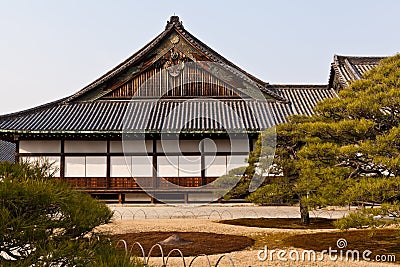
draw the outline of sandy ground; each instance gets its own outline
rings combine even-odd
[[[320,231],[333,231],[331,230],[286,230],[278,229],[256,228],[220,224],[210,219],[149,219],[127,220],[116,220],[112,223],[101,227],[100,230],[112,233],[143,232],[150,231],[187,231],[208,232],[224,234],[228,234],[245,235],[250,237],[254,235],[265,235],[267,238],[270,233],[290,232],[303,233],[310,233]],[[249,248],[245,250],[229,253],[221,260],[218,266],[254,267],[259,266],[356,266],[400,266],[395,264],[371,262],[362,261],[358,262],[354,262],[338,261],[334,262],[329,260],[326,256],[324,261],[311,262],[309,261],[295,261],[289,260],[285,262],[277,260],[276,255],[273,260],[260,261],[257,256],[260,248]],[[208,265],[207,260],[204,256],[196,259],[191,266],[196,267],[215,266],[219,258],[225,254],[208,256],[211,264]],[[176,257],[168,259],[167,267],[171,266],[176,267],[184,266],[182,260]],[[162,258],[150,258],[149,262],[149,266],[162,266]],[[188,267],[193,257],[184,258]],[[301,255],[302,250],[296,249]],[[232,259],[234,265],[228,260]],[[317,253],[317,258],[321,256]],[[288,251],[295,248],[289,248]],[[128,244],[130,247],[132,244]]]
[[[300,218],[299,207],[297,206],[258,206],[248,203],[244,203],[240,204],[210,204],[201,206],[197,205],[187,205],[173,206],[160,204],[150,205],[133,205],[129,204],[115,205],[109,205],[110,209],[114,211],[114,218],[117,219],[127,220],[138,219],[162,219],[181,218],[204,219],[223,219],[246,218],[264,217],[267,218]],[[339,218],[350,211],[346,208],[332,207],[320,210],[314,210],[310,212],[310,217]],[[353,211],[356,207],[352,207]]]

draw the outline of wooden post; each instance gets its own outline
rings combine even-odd
[[[253,139],[251,138],[249,138],[249,149],[251,153],[254,149]]]
[[[157,188],[158,186],[157,169],[157,141],[154,137],[153,140],[152,145],[153,151],[152,156],[153,169],[152,180],[152,186],[153,188]]]
[[[60,158],[60,179],[64,179],[65,177],[65,140],[63,139],[61,139]]]
[[[205,164],[204,147],[204,138],[201,142],[200,140],[200,145],[201,161],[201,184],[202,186],[206,184],[206,175]]]
[[[19,153],[20,145],[19,137],[18,135],[14,135],[14,139],[16,146],[15,152],[14,155],[14,159],[16,163],[19,163],[20,159]]]
[[[110,147],[110,141],[108,138],[107,143],[107,147],[106,166],[106,184],[105,186],[108,190],[110,183],[111,168],[111,164]]]

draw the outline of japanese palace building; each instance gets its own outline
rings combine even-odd
[[[362,79],[362,74],[377,65],[382,58],[374,57],[352,57],[334,56],[328,85],[274,85],[263,81],[246,72],[207,46],[187,31],[177,16],[172,16],[167,23],[165,30],[139,51],[95,81],[69,97],[31,109],[11,114],[0,116],[1,160],[22,160],[33,161],[44,158],[54,162],[57,169],[55,176],[66,181],[76,188],[96,195],[105,194],[118,195],[121,201],[124,197],[134,200],[150,200],[149,194],[163,198],[181,198],[187,201],[196,201],[202,198],[202,191],[194,189],[212,182],[233,168],[246,165],[245,160],[260,132],[277,124],[285,122],[287,116],[295,114],[313,115],[316,102],[337,96],[336,92],[345,87],[352,81]],[[263,99],[258,99],[254,94],[262,95]]]

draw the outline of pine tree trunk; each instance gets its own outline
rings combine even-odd
[[[310,224],[310,220],[309,211],[307,206],[303,205],[302,201],[300,201],[300,208],[301,220],[301,224],[304,225],[308,225]]]

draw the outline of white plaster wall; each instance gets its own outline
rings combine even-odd
[[[37,141],[21,140],[19,144],[19,153],[60,153],[61,151],[61,142],[59,141]]]
[[[231,139],[231,144],[232,152],[250,152],[249,144],[249,140],[245,139]]]
[[[200,149],[199,144],[200,144],[200,140],[180,140],[176,139],[178,140],[157,140],[157,152],[163,152],[167,153],[172,152],[172,153],[183,152],[195,152],[200,153]]]
[[[249,152],[249,141],[246,139],[215,139],[213,140],[217,148],[218,153],[219,152]],[[205,151],[208,152],[213,152],[213,145],[207,142],[205,142]]]
[[[85,164],[86,162],[86,158],[84,157],[65,157],[65,177],[85,177],[86,172],[86,168]]]
[[[179,156],[179,177],[200,177],[201,175],[201,157],[199,156]]]
[[[249,141],[246,139],[207,139],[204,143],[204,151],[207,152],[249,152]],[[157,140],[157,151],[166,153],[171,152],[200,152],[200,140]]]
[[[230,139],[215,139],[214,142],[217,147],[217,151],[220,152],[230,152],[231,150],[231,144],[229,140]],[[211,149],[206,146],[204,150],[207,152]]]
[[[152,177],[153,173],[152,156],[130,156],[122,157],[124,156],[119,157],[113,156],[115,157],[111,157],[111,161],[110,172],[111,177]]]
[[[152,151],[152,140],[129,140],[124,141],[124,145],[123,146],[122,141],[111,141],[110,144],[110,152],[113,153],[121,153],[125,152],[127,153],[138,152],[151,153]]]
[[[106,153],[107,151],[107,145],[106,141],[74,141],[67,140],[64,144],[64,149],[65,153]]]
[[[180,147],[179,140],[157,140],[157,152],[163,152],[167,153],[169,152],[176,153],[180,151]],[[197,146],[196,149],[198,150]]]
[[[207,152],[215,152],[215,148],[218,152],[230,152],[231,150],[230,140],[228,139],[215,139],[211,140],[209,140],[204,143],[204,151]],[[212,141],[215,143],[213,145]]]
[[[86,177],[106,177],[107,163],[106,157],[103,157],[99,156],[97,157],[86,157]]]
[[[113,177],[132,177],[131,173],[132,157],[123,157],[125,156],[117,157],[113,157],[115,156],[111,157],[110,176]]]
[[[205,174],[208,177],[219,177],[226,174],[227,166],[227,157],[225,156],[216,156],[214,157],[210,156],[206,156],[205,159],[205,165],[206,169]]]
[[[157,159],[158,171],[158,176],[161,177],[178,177],[178,156],[168,156],[168,158],[163,156],[159,156]]]
[[[152,177],[153,173],[153,169],[152,158],[151,156],[132,156],[132,171],[133,177]]]
[[[181,153],[182,152],[200,152],[200,146],[199,148],[200,140],[179,140],[179,145]]]

